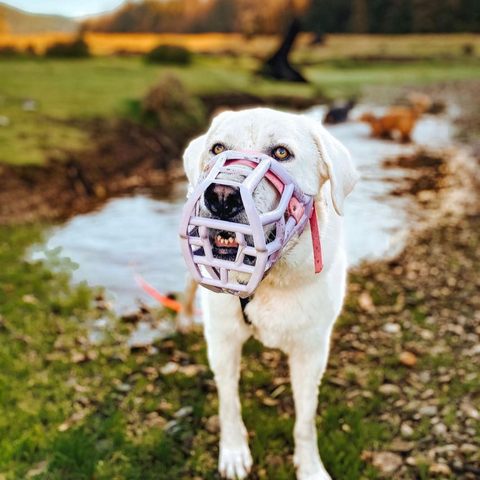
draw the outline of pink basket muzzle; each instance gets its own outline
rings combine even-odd
[[[315,233],[312,226],[312,236],[317,235],[319,244],[314,246],[316,257],[316,271],[321,271],[321,252],[313,197],[302,193],[291,176],[279,162],[265,154],[228,151],[214,157],[206,167],[197,184],[184,206],[180,223],[180,240],[183,255],[190,273],[198,283],[213,291],[239,295],[243,297],[251,295],[279,258],[285,246],[295,234],[301,235],[310,219],[315,223]],[[230,219],[217,216],[205,207],[205,191],[218,187],[236,192],[238,209],[243,213]],[[259,212],[254,201],[254,192],[264,178],[278,191],[279,201],[271,211]],[[239,217],[243,222],[234,221]],[[221,254],[224,250],[230,254]]]

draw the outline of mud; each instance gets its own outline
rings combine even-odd
[[[178,138],[167,137],[152,128],[124,121],[119,121],[112,125],[105,121],[98,120],[91,123],[85,123],[80,126],[88,131],[91,145],[81,152],[65,152],[67,160],[59,161],[52,158],[48,160],[45,166],[0,166],[0,224],[13,220],[17,222],[45,219],[62,219],[78,213],[90,211],[112,196],[130,192],[140,187],[162,187],[184,175],[178,167],[178,160],[191,132],[179,132]]]
[[[162,188],[184,177],[180,159],[187,142],[198,133],[195,128],[187,127],[165,134],[160,129],[125,120],[111,121],[99,119],[89,122],[69,119],[69,124],[87,131],[90,137],[89,146],[81,151],[63,151],[63,161],[52,158],[47,159],[45,166],[13,166],[0,164],[0,223],[34,221],[41,219],[65,219],[77,214],[92,211],[111,197],[129,193],[144,188]],[[210,116],[216,110],[266,105],[302,109],[315,105],[320,99],[307,99],[299,97],[273,97],[264,98],[241,93],[227,95],[221,94],[206,95],[201,98]]]

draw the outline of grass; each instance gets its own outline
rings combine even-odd
[[[94,293],[83,285],[71,287],[68,270],[72,267],[52,254],[47,263],[26,261],[26,249],[41,238],[41,226],[1,226],[0,231],[0,451],[0,479],[11,480],[33,477],[44,480],[149,480],[192,479],[217,480],[218,434],[205,428],[206,420],[217,413],[218,402],[207,363],[204,339],[195,333],[157,342],[157,352],[131,351],[125,346],[131,328],[95,304]],[[442,276],[429,277],[433,291],[443,291],[442,296],[416,295],[417,282],[394,272],[387,261],[359,267],[350,276],[350,286],[344,309],[335,330],[331,360],[320,390],[318,416],[319,447],[326,466],[334,479],[373,480],[380,478],[376,468],[362,460],[362,451],[389,450],[393,438],[398,438],[401,421],[414,424],[413,446],[418,468],[406,468],[401,478],[433,479],[424,450],[445,443],[432,436],[429,418],[417,418],[405,405],[418,401],[422,392],[432,388],[442,421],[455,432],[460,428],[457,405],[478,398],[480,380],[470,357],[460,355],[462,347],[456,334],[449,331],[450,321],[437,316],[446,305],[461,304],[460,310],[467,320],[476,301],[470,287],[447,286]],[[244,348],[241,388],[244,421],[250,433],[250,444],[255,465],[252,480],[293,480],[293,399],[288,382],[279,390],[275,379],[288,376],[285,356],[250,340]],[[480,257],[478,238],[470,234],[478,229],[478,217],[473,217],[459,228],[439,228],[402,254],[402,265],[431,265],[431,251],[442,251],[440,265],[450,258],[463,265],[461,281],[475,277]],[[110,323],[103,343],[91,344],[87,333],[94,320],[107,317]],[[410,347],[420,352],[418,366],[412,369],[399,364],[398,351]],[[393,336],[383,333],[382,324],[393,315],[402,325],[402,334]],[[192,377],[184,370],[174,374],[162,373],[162,366],[169,362],[196,367]],[[371,297],[376,311],[368,313],[359,305],[359,293],[367,291]],[[401,386],[399,394],[383,395],[378,389],[384,382]],[[440,340],[423,341],[425,331],[446,331]],[[474,431],[466,443],[474,443],[480,439],[480,426],[467,420]],[[192,412],[176,419],[175,414],[181,407],[190,407]],[[437,322],[425,322],[426,309]],[[419,382],[419,375],[429,371],[429,379]],[[442,378],[447,371],[452,378],[447,384]],[[441,344],[443,354],[433,350]],[[275,398],[277,405],[263,400]],[[162,311],[153,314],[166,318]]]
[[[183,374],[163,375],[158,370],[172,355],[173,349],[184,352],[193,364],[206,364],[205,343],[197,334],[174,338],[174,348],[159,344],[159,353],[151,357],[141,352],[130,356],[124,344],[129,331],[124,324],[116,323],[105,343],[100,346],[89,345],[86,326],[104,313],[93,307],[93,294],[83,286],[71,287],[66,273],[57,265],[54,273],[42,263],[24,261],[25,251],[31,243],[39,239],[39,227],[1,227],[0,264],[0,311],[3,321],[0,338],[0,478],[10,480],[23,478],[37,468],[41,479],[129,479],[216,479],[217,435],[208,433],[204,427],[204,419],[216,414],[217,399],[207,386],[211,378],[210,371],[191,378]],[[327,466],[342,479],[376,478],[374,471],[360,460],[362,450],[388,438],[387,428],[372,413],[380,401],[380,397],[368,402],[363,399],[348,406],[338,388],[326,384],[320,398],[322,415],[319,419],[320,443]],[[255,392],[270,387],[274,372],[264,364],[259,343],[251,341],[246,347],[243,391],[245,423],[256,434],[251,439],[252,452],[258,467],[257,478],[293,479],[294,471],[291,462],[293,417],[286,415],[279,419],[278,410],[263,404]],[[167,432],[147,422],[154,411],[170,421],[174,412],[184,406],[193,407],[193,414],[182,419]],[[85,351],[91,360],[76,364],[73,355]],[[280,395],[291,406],[291,393],[288,389]],[[344,423],[350,426],[349,433],[341,429]],[[344,456],[336,455],[340,448]]]
[[[196,94],[234,92],[246,92],[261,96],[273,95],[313,97],[320,93],[332,98],[360,95],[364,85],[387,85],[422,84],[443,81],[476,78],[480,75],[480,65],[476,60],[457,56],[447,62],[437,58],[408,63],[394,63],[387,61],[370,63],[345,57],[341,52],[345,52],[344,37],[334,38],[331,45],[341,44],[333,49],[337,54],[336,58],[317,56],[317,63],[300,67],[312,83],[308,85],[269,81],[253,75],[261,65],[260,61],[248,56],[196,56],[193,65],[188,67],[167,67],[146,64],[141,58],[98,57],[85,60],[52,60],[29,58],[1,60],[2,76],[0,82],[0,115],[10,118],[10,126],[0,127],[0,162],[14,164],[43,164],[47,158],[64,158],[70,149],[82,149],[89,140],[86,130],[72,124],[71,119],[90,120],[96,118],[114,119],[121,115],[125,105],[129,100],[142,98],[148,89],[165,73],[172,72],[179,76],[190,90]],[[317,52],[317,48],[312,50],[300,48],[295,57],[299,61],[306,60]],[[24,99],[35,99],[36,111],[23,111]],[[465,40],[451,37],[455,50]],[[395,39],[398,52],[403,52],[403,44]],[[443,43],[434,43],[437,48],[430,51],[441,52]]]
[[[480,39],[476,34],[380,35],[358,35],[354,34],[328,35],[325,43],[321,45],[311,45],[313,35],[305,33],[299,35],[296,41],[295,60],[310,61],[320,61],[357,56],[379,55],[384,56],[433,56],[452,55],[457,56],[463,53],[463,47],[468,44],[473,46],[476,56],[480,54]],[[267,55],[275,49],[281,41],[280,37],[260,35],[249,39],[240,34],[225,34],[219,33],[197,34],[116,34],[86,33],[85,38],[94,55],[108,56],[121,52],[146,53],[158,45],[163,44],[183,46],[196,53],[222,54],[228,52],[238,55],[248,55],[252,56]],[[56,42],[71,41],[76,37],[72,34],[58,33],[44,33],[46,34],[27,35],[0,34],[0,46],[13,45],[22,50],[33,45],[38,53],[43,53],[46,47]]]

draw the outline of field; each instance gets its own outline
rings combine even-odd
[[[458,56],[463,54],[464,45],[472,45],[475,57],[480,54],[480,39],[478,35],[472,34],[393,35],[328,35],[324,44],[312,46],[312,34],[300,34],[296,43],[296,52],[293,57],[296,60],[306,59],[318,61],[360,56],[367,56],[432,57]],[[145,53],[160,44],[181,45],[196,53],[245,55],[263,57],[276,48],[281,38],[273,36],[258,36],[248,39],[239,34],[201,34],[197,35],[175,34],[114,34],[88,33],[84,37],[94,55],[112,55],[120,53]],[[58,41],[67,41],[76,38],[70,34],[9,35],[0,33],[0,46],[13,45],[21,49],[32,46],[42,54],[46,47]]]
[[[33,477],[44,480],[201,480],[219,480],[216,468],[218,452],[217,397],[207,365],[204,339],[195,333],[156,343],[157,352],[130,351],[126,344],[132,318],[121,321],[106,311],[85,286],[73,288],[69,285],[68,266],[52,257],[49,264],[25,261],[25,251],[40,235],[39,229],[33,226],[0,227],[0,413],[0,479],[11,480]],[[479,217],[472,216],[458,226],[444,226],[425,233],[393,262],[380,262],[352,270],[346,306],[335,330],[331,360],[321,388],[318,422],[320,448],[326,466],[336,480],[376,480],[380,475],[368,460],[370,452],[393,452],[395,462],[409,457],[408,463],[394,479],[474,479],[479,452],[480,428],[475,407],[480,386],[475,348],[475,313],[479,300],[475,287],[476,273],[480,267]],[[284,355],[249,341],[244,350],[241,389],[244,416],[254,460],[253,480],[294,480],[292,461],[293,404]],[[112,322],[106,338],[98,346],[87,334],[97,320]],[[419,363],[411,368],[400,363],[399,357],[405,347],[415,352]],[[449,434],[432,433],[433,413]],[[385,321],[399,322],[402,326],[395,334],[384,329]],[[447,276],[424,273],[449,268],[456,281]],[[448,462],[447,475],[436,474],[439,462]],[[151,314],[168,322],[170,317],[161,311]],[[420,289],[417,274],[423,279]]]
[[[25,224],[16,217],[0,225],[0,480],[217,480],[218,429],[216,389],[207,365],[205,339],[197,332],[156,342],[153,349],[130,349],[126,344],[136,320],[172,322],[172,314],[159,309],[122,319],[110,312],[101,291],[70,284],[71,263],[52,253],[46,262],[29,260],[28,251],[50,225],[42,218]],[[335,329],[330,362],[321,390],[317,421],[320,451],[333,480],[446,480],[474,480],[480,473],[479,373],[478,326],[480,250],[478,208],[457,222],[445,216],[445,223],[410,239],[407,248],[395,259],[360,265],[351,271],[345,308]],[[405,85],[435,94],[448,84],[449,94],[462,93],[462,107],[471,107],[478,124],[480,36],[467,35],[404,36],[329,36],[325,46],[309,47],[310,37],[303,35],[292,58],[311,83],[304,85],[274,82],[255,75],[263,57],[274,48],[278,39],[216,35],[194,36],[104,35],[88,34],[87,39],[95,56],[84,60],[53,60],[40,57],[0,58],[0,176],[17,169],[27,185],[50,159],[68,160],[72,151],[85,156],[95,140],[90,130],[101,124],[100,133],[121,119],[136,133],[129,106],[169,72],[177,75],[194,95],[248,93],[263,98],[270,96],[332,99],[358,96],[387,87],[396,91]],[[245,346],[242,367],[242,406],[255,465],[251,480],[293,480],[293,404],[285,356],[251,341]],[[146,64],[141,56],[125,56],[125,51],[144,52],[160,42],[184,44],[197,53],[188,68]],[[40,36],[0,36],[0,45],[35,46],[40,53],[46,45],[69,36],[44,35]],[[385,465],[375,455],[386,452],[403,465],[394,474],[380,474]],[[432,165],[425,178],[446,179],[447,164]],[[100,344],[89,335],[98,323],[110,325]],[[400,359],[405,350],[413,352],[417,364],[408,366]],[[472,57],[462,52],[465,44],[475,45]],[[25,107],[28,99],[34,100],[34,108]],[[467,121],[464,133],[473,129]]]
[[[462,55],[462,46],[468,44],[477,45],[476,52],[480,51],[478,35],[388,37],[348,36],[328,36],[326,46],[307,47],[308,36],[301,37],[293,58],[310,81],[308,85],[281,83],[266,80],[255,75],[261,66],[261,61],[250,54],[261,52],[263,56],[277,44],[275,38],[259,38],[247,41],[238,36],[206,35],[199,38],[192,36],[132,36],[92,34],[86,37],[94,53],[107,54],[123,49],[135,51],[147,51],[160,40],[169,43],[181,43],[196,51],[210,54],[196,54],[193,65],[184,68],[148,65],[139,57],[123,57],[102,56],[84,60],[54,60],[39,58],[0,58],[2,73],[0,84],[0,115],[9,118],[9,127],[0,128],[0,162],[19,164],[42,164],[48,157],[63,158],[66,150],[81,148],[87,140],[85,131],[73,125],[69,120],[101,118],[112,119],[123,116],[126,101],[141,99],[148,89],[167,72],[172,72],[179,76],[194,94],[237,92],[251,93],[260,96],[270,95],[331,98],[361,96],[364,85],[389,85],[418,84],[476,78],[480,77],[480,64],[476,58]],[[22,48],[33,43],[41,50],[46,44],[69,36],[38,35],[38,36],[0,37],[0,44],[14,44]],[[22,106],[25,99],[35,99],[36,111],[23,111]],[[236,55],[225,55],[227,51]]]

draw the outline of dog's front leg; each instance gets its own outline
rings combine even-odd
[[[252,464],[252,460],[247,439],[247,432],[241,416],[241,407],[239,398],[238,385],[240,375],[241,353],[243,344],[250,335],[248,328],[242,325],[234,325],[230,328],[226,326],[229,320],[223,318],[221,324],[215,328],[208,326],[205,331],[208,347],[208,353],[210,366],[214,374],[219,396],[219,412],[221,431],[219,469],[222,476],[231,479],[244,479],[250,471]]]
[[[289,360],[291,380],[295,404],[296,416],[294,431],[295,449],[294,462],[297,469],[297,480],[332,480],[323,465],[318,450],[317,435],[315,419],[318,402],[318,388],[327,364],[329,347],[329,334],[313,348],[304,348],[299,344],[294,351],[290,353]]]

